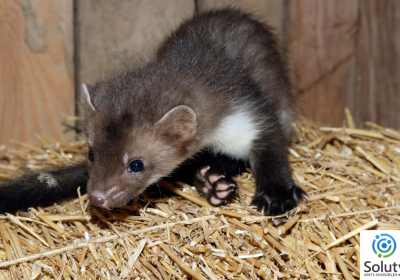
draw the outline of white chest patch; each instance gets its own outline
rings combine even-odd
[[[245,159],[249,157],[254,140],[257,139],[261,130],[260,122],[255,119],[248,110],[240,109],[238,111],[224,118],[213,134],[211,136],[208,143],[209,148],[216,152],[220,152],[238,158]]]

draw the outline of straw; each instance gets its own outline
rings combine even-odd
[[[171,183],[158,182],[162,192],[146,192],[132,203],[119,209],[108,210],[90,205],[88,196],[77,191],[79,198],[53,205],[45,208],[35,207],[28,212],[21,212],[11,215],[0,215],[0,279],[7,279],[120,279],[140,279],[158,280],[191,278],[200,279],[279,279],[283,278],[312,279],[358,279],[360,275],[360,231],[372,229],[400,229],[400,135],[399,131],[368,123],[372,129],[358,129],[349,111],[345,110],[348,127],[323,128],[304,118],[299,118],[295,124],[295,141],[290,148],[289,158],[295,183],[307,191],[309,200],[293,210],[278,216],[264,216],[257,212],[251,203],[256,187],[252,171],[248,170],[235,179],[239,195],[226,205],[213,207],[193,187],[181,182]],[[63,143],[39,135],[40,146],[15,142],[4,150],[8,163],[0,164],[0,182],[6,182],[7,178],[16,178],[24,174],[72,164],[81,164],[86,160],[87,148],[85,141]],[[272,221],[277,218],[282,222],[277,227]]]

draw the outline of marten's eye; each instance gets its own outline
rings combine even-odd
[[[144,170],[145,166],[143,161],[141,160],[134,160],[130,162],[128,166],[128,170],[133,173],[137,173],[136,174],[140,173]]]
[[[93,162],[94,160],[94,156],[92,151],[91,149],[88,153],[88,159]]]

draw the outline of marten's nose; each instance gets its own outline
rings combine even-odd
[[[102,206],[104,205],[106,200],[104,195],[98,192],[92,192],[94,193],[90,194],[89,199],[92,204],[98,206]]]

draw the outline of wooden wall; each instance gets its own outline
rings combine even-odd
[[[130,0],[118,1],[106,0],[64,1],[42,0],[0,0],[0,145],[8,143],[8,139],[37,143],[34,133],[70,142],[75,135],[71,132],[65,133],[66,127],[61,124],[65,115],[75,115],[81,82],[91,83],[117,68],[122,67],[122,63],[133,63],[151,53],[163,36],[172,30],[183,20],[191,16],[195,12],[228,5],[237,6],[270,23],[277,31],[287,52],[299,107],[304,115],[327,125],[341,125],[344,117],[343,108],[348,105],[358,126],[369,120],[389,127],[400,128],[400,13],[400,1],[396,0],[182,0]]]
[[[189,18],[195,11],[194,1],[180,0],[170,0],[166,1],[154,0],[139,1],[135,0],[116,1],[104,0],[77,1],[76,11],[77,21],[76,29],[77,39],[76,46],[78,71],[77,84],[86,83],[93,83],[104,75],[118,68],[123,67],[123,63],[145,58],[169,32],[174,29],[185,19]]]
[[[8,143],[10,138],[22,141],[36,142],[35,133],[65,140],[74,140],[74,133],[64,133],[65,128],[61,124],[64,114],[73,115],[75,106],[74,77],[75,68],[73,61],[74,52],[73,47],[73,0],[58,1],[48,0],[23,0],[19,1],[7,0],[0,0],[0,144]]]
[[[307,117],[327,124],[340,125],[344,117],[343,107],[348,106],[351,110],[357,125],[361,125],[367,120],[375,122],[387,127],[400,128],[400,1],[394,0],[301,0],[288,0],[288,43],[290,60],[296,84],[295,93],[299,100],[299,106]]]

